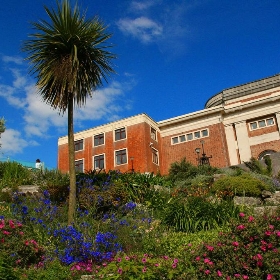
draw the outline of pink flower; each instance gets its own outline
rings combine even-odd
[[[167,260],[170,258],[167,256],[163,256],[164,259]]]
[[[242,213],[239,213],[240,218],[241,217],[244,217],[245,215],[245,214],[241,212]]]
[[[154,265],[157,267],[160,265],[157,263]]]
[[[274,230],[274,226],[273,225],[269,225],[269,229]]]
[[[250,278],[246,275],[243,275],[243,279],[248,279]]]
[[[218,270],[217,273],[217,274],[220,278],[222,275],[221,271]]]
[[[5,230],[4,229],[3,234],[8,235],[10,235],[12,233],[7,231]]]
[[[254,221],[254,217],[250,216],[249,215],[248,221],[250,222]]]
[[[239,274],[234,274],[235,277],[238,278],[242,275]]]
[[[272,274],[268,274],[267,276],[267,280],[272,280],[273,279],[273,275]]]
[[[0,229],[5,227],[5,222],[2,218],[0,221]]]
[[[178,259],[174,259],[173,263],[174,261],[174,263],[178,263]]]
[[[145,258],[143,258],[142,261],[144,263],[148,260]]]
[[[21,235],[25,234],[21,231],[18,233]]]
[[[122,274],[123,270],[120,268],[119,267],[117,272],[120,274]]]
[[[15,228],[14,222],[11,220],[9,220],[9,224],[10,228]]]
[[[197,261],[201,260],[200,259],[200,256],[198,256],[194,259]]]
[[[205,258],[204,261],[204,263],[209,263],[210,261],[210,259],[209,258]]]
[[[240,244],[236,241],[231,243],[233,244],[232,245],[236,247],[240,246],[238,245]]]
[[[241,230],[245,229],[245,226],[244,225],[241,225],[237,226],[238,231],[239,230]]]
[[[271,231],[265,231],[265,235],[269,236],[273,233]]]
[[[206,270],[203,272],[207,275],[211,274],[210,273],[210,270]]]
[[[262,260],[263,258],[261,254],[258,254],[256,255],[259,260]]]
[[[125,258],[126,260],[130,260],[130,257],[126,256]]]
[[[177,267],[177,263],[173,263],[172,266],[172,268],[176,268]]]
[[[212,246],[206,245],[206,247],[209,251],[213,251],[214,249],[214,247]]]
[[[121,258],[117,258],[117,262],[121,262],[123,260]]]
[[[147,269],[145,266],[142,270],[143,274],[144,273],[148,270]]]

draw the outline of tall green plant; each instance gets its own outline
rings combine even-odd
[[[76,205],[76,187],[75,164],[74,139],[73,114],[74,104],[80,107],[86,103],[86,98],[91,95],[91,91],[103,85],[103,79],[107,81],[106,76],[114,72],[110,61],[116,56],[106,50],[109,46],[103,45],[112,35],[106,33],[106,27],[98,18],[86,19],[85,14],[81,14],[77,5],[72,10],[69,0],[63,0],[60,5],[57,1],[57,11],[44,7],[49,18],[49,22],[45,20],[32,24],[36,31],[29,40],[25,41],[23,48],[29,55],[27,58],[32,65],[31,73],[36,75],[38,92],[42,97],[44,101],[54,108],[58,108],[61,113],[65,113],[68,109],[68,148],[69,160],[70,188],[68,218],[69,225],[73,222]]]

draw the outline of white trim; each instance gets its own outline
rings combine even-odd
[[[93,165],[93,169],[95,170],[99,170],[102,168],[95,168],[95,157],[103,155],[104,157],[104,165],[103,169],[106,169],[106,154],[104,153],[100,153],[102,154],[96,154],[92,156],[93,160],[92,159]]]
[[[275,123],[275,119],[272,115],[271,117],[269,117],[262,119],[256,119],[258,120],[248,122],[250,132],[251,131],[255,131],[261,129],[263,129],[267,127],[274,126],[276,122]],[[265,121],[265,126],[261,127],[259,127],[259,122],[261,121]],[[251,124],[252,124],[255,123],[257,124],[257,128],[253,129],[252,130]],[[270,120],[268,119],[273,119],[273,124],[267,124],[267,120]]]
[[[114,150],[114,166],[116,167],[117,166],[121,166],[127,164],[128,164],[128,153],[127,148],[120,148],[122,149]],[[120,164],[116,164],[116,152],[121,151],[123,150],[126,150],[126,158],[127,162],[125,163]]]
[[[81,159],[75,159],[75,163],[78,161],[82,161],[83,163],[83,168],[82,172],[84,173],[85,168],[84,163],[84,158],[79,158]],[[75,165],[76,167],[76,164]],[[76,171],[76,168],[75,169]]]
[[[104,132],[102,133],[102,132],[97,134],[93,134],[92,138],[93,142],[92,145],[93,143],[93,148],[100,147],[100,146],[104,146],[105,144],[105,133]],[[103,134],[104,143],[99,145],[95,146],[94,141],[95,140],[94,137],[99,135]]]
[[[175,145],[188,142],[193,141],[195,140],[204,138],[209,137],[210,133],[209,132],[209,128],[203,128],[203,129],[195,131],[187,132],[185,134],[181,134],[179,135],[173,136],[170,138],[171,142],[171,145]],[[205,131],[206,129],[207,133],[208,131],[207,136],[202,136],[202,131]],[[180,137],[183,136],[185,136],[186,141],[180,141]],[[187,134],[188,135],[189,135],[192,134],[193,136],[191,140],[188,140]],[[177,143],[173,143],[173,139],[175,138],[178,138],[178,142]],[[195,133],[196,133],[198,132],[200,133],[200,137],[195,137]]]
[[[157,149],[153,148],[152,147],[152,163],[157,165],[158,167],[159,165],[159,153]],[[154,152],[153,151],[155,151],[157,155],[157,161],[158,161],[156,164],[153,160],[153,156]]]
[[[124,140],[128,139],[127,138],[127,127],[125,126],[120,126],[122,127],[115,128],[113,131],[113,136],[114,142],[118,142]],[[125,131],[125,138],[122,138],[117,140],[115,139],[116,131],[117,130],[123,129],[124,127]]]

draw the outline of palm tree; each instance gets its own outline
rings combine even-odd
[[[107,50],[109,46],[103,43],[110,38],[112,34],[106,33],[106,26],[96,17],[90,19],[86,19],[85,14],[81,14],[77,5],[72,10],[69,0],[62,0],[61,4],[57,3],[57,10],[45,8],[49,21],[42,20],[38,23],[31,23],[36,32],[30,35],[31,38],[25,41],[23,45],[23,51],[28,53],[27,59],[31,65],[31,74],[36,75],[38,92],[42,97],[44,101],[52,107],[58,109],[63,114],[68,108],[68,141],[70,186],[68,216],[68,224],[73,224],[76,205],[76,182],[75,165],[74,142],[73,115],[74,106],[80,107],[86,103],[86,98],[91,95],[91,91],[102,85],[103,80],[107,81],[107,76],[114,72],[111,62],[116,56]]]

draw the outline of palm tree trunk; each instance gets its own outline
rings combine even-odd
[[[68,225],[70,225],[74,222],[74,218],[76,207],[76,183],[75,162],[75,157],[74,144],[73,113],[74,109],[73,102],[73,94],[70,94],[68,102],[68,142],[69,164],[70,186],[69,198],[68,213]]]

